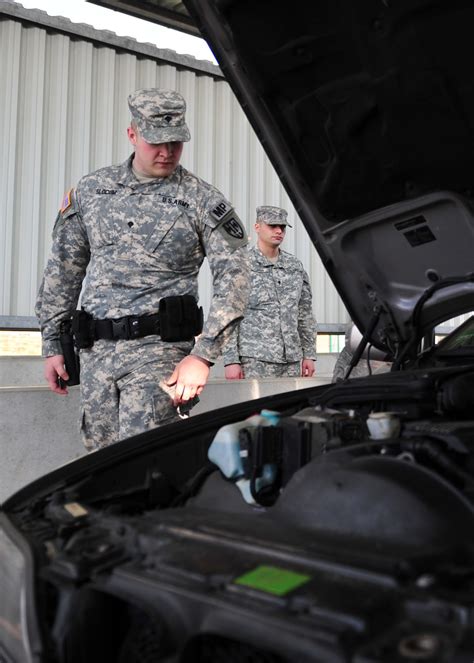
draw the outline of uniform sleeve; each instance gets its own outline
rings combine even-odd
[[[303,283],[298,310],[298,331],[300,338],[303,354],[303,358],[316,360],[316,322],[312,310],[312,294],[308,275],[305,270],[303,273]]]
[[[343,381],[352,358],[352,354],[346,345],[339,354],[334,367],[332,378],[332,383]]]
[[[87,234],[82,220],[78,196],[72,189],[66,196],[61,209],[57,216],[53,232],[53,246],[44,273],[35,308],[35,312],[38,319],[42,335],[42,352],[45,357],[62,353],[59,341],[59,327],[61,322],[70,315],[76,308],[86,270],[90,257],[90,249]]]
[[[213,294],[209,313],[202,332],[197,341],[192,353],[214,363],[219,357],[231,336],[234,329],[243,316],[247,304],[249,289],[248,238],[244,227],[229,202],[214,190],[200,209],[201,223],[201,241],[209,263],[213,279]]]
[[[241,360],[239,352],[239,343],[240,321],[234,327],[227,340],[223,350],[223,355],[224,367],[232,364],[240,364]]]

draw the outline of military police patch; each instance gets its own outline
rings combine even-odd
[[[217,228],[229,244],[234,248],[245,245],[247,242],[247,237],[245,229],[241,221],[232,208],[228,208],[229,210],[217,227]]]
[[[227,202],[222,201],[210,212],[211,216],[217,221],[220,221],[228,212],[232,211],[232,207],[226,203]]]
[[[236,239],[241,239],[245,236],[245,232],[243,227],[238,218],[232,217],[222,224],[223,228],[228,234]]]

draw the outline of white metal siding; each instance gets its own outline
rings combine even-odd
[[[345,323],[347,314],[280,182],[227,83],[219,75],[144,55],[137,44],[137,53],[129,45],[134,41],[125,39],[127,48],[119,48],[121,38],[105,39],[109,33],[87,29],[87,38],[71,23],[67,32],[53,28],[55,19],[41,19],[40,24],[34,20],[42,12],[22,10],[22,16],[30,15],[32,23],[21,22],[17,16],[0,12],[0,81],[1,87],[0,124],[3,152],[0,164],[0,268],[1,316],[32,316],[38,288],[51,243],[51,232],[63,194],[84,174],[106,165],[123,161],[131,153],[125,130],[129,123],[127,95],[138,88],[155,86],[180,90],[188,103],[187,120],[193,137],[183,152],[183,165],[219,188],[232,202],[252,237],[256,206],[263,204],[286,207],[293,227],[288,233],[285,248],[299,257],[310,274],[316,318],[322,324]],[[212,285],[206,265],[200,278],[201,299],[206,309],[210,301]]]

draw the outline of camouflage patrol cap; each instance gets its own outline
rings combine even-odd
[[[185,142],[190,140],[190,133],[185,121],[186,102],[180,94],[173,90],[166,90],[155,88],[139,89],[128,96],[128,104],[133,120],[136,124],[142,138],[148,143]]]
[[[257,218],[257,222],[261,222],[265,223],[269,225],[283,225],[287,226],[292,227],[289,223],[287,219],[287,213],[284,209],[272,206],[259,206],[256,210]]]

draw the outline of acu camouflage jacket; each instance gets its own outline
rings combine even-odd
[[[247,302],[249,277],[246,232],[231,206],[218,190],[180,166],[168,177],[140,183],[131,170],[133,155],[122,165],[104,168],[82,178],[75,189],[67,194],[54,226],[52,251],[47,264],[35,308],[43,334],[43,355],[61,354],[58,337],[60,323],[74,311],[81,295],[81,306],[96,319],[114,318],[155,313],[163,296],[190,294],[198,298],[198,273],[203,260],[207,255],[213,277],[213,295],[210,310],[202,333],[192,352],[213,362],[219,356],[224,341],[243,314]]]
[[[316,360],[316,324],[312,311],[312,297],[308,276],[301,262],[291,254],[281,250],[277,262],[273,263],[264,256],[257,247],[252,247],[249,252],[251,272],[251,287],[248,305],[243,319],[235,329],[224,349],[224,365],[240,363],[240,357],[252,357],[262,361],[281,363],[295,362],[304,358]]]

